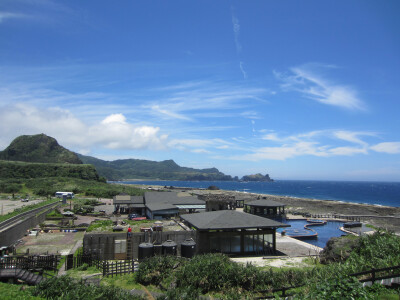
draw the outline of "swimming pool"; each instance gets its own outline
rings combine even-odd
[[[338,228],[343,227],[343,222],[335,221],[328,221],[326,225],[317,226],[313,226],[312,229],[318,233],[318,238],[302,239],[303,241],[314,245],[319,247],[324,248],[326,244],[331,237],[339,237],[346,234]],[[282,220],[282,222],[291,225],[290,229],[304,230],[304,225],[311,224],[304,220]],[[286,228],[281,228],[276,231],[281,232]]]

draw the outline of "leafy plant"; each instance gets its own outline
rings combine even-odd
[[[86,285],[81,281],[77,281],[67,276],[63,276],[59,277],[56,277],[43,281],[32,290],[32,295],[42,297],[48,299],[66,299],[70,300],[81,299],[101,299],[116,300],[141,299],[143,297],[131,295],[129,292],[113,286],[102,286]]]
[[[113,224],[112,220],[98,220],[100,221],[92,222],[91,225],[87,228],[86,232],[99,231],[105,231],[110,230],[110,229]]]
[[[302,294],[297,296],[298,299],[326,300],[367,299],[373,299],[372,295],[368,294],[367,290],[363,288],[361,283],[357,279],[353,277],[341,276],[335,276],[328,278],[322,279],[307,288]]]

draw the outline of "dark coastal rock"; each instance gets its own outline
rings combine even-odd
[[[330,239],[327,243],[323,250],[320,254],[321,263],[326,264],[333,262],[342,262],[346,260],[350,255],[353,249],[359,245],[359,237],[351,235],[350,236],[336,237]]]
[[[256,173],[258,174],[250,175],[246,175],[242,177],[241,181],[249,181],[266,182],[270,182],[274,181],[274,180],[270,178],[269,174],[266,174],[265,176],[260,173]]]

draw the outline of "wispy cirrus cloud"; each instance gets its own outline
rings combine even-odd
[[[244,79],[247,79],[248,77],[247,72],[245,70],[244,66],[244,62],[240,61],[239,66],[242,73]]]
[[[168,93],[164,92],[162,96],[157,95],[157,100],[152,100],[141,106],[145,109],[149,109],[155,114],[163,118],[170,119],[177,119],[191,121],[195,118],[208,117],[218,118],[219,117],[223,118],[230,114],[231,117],[238,116],[243,116],[243,110],[252,102],[265,101],[264,96],[268,93],[267,89],[255,87],[247,87],[239,85],[228,84],[208,81],[209,82],[189,82],[184,84],[161,88],[161,90],[168,91]]]
[[[370,149],[372,149],[374,151],[384,153],[392,154],[396,154],[400,153],[400,142],[384,142],[371,146]]]
[[[234,41],[236,49],[237,54],[240,58],[242,50],[242,45],[239,38],[240,34],[240,25],[239,20],[236,16],[235,11],[233,7],[231,7],[231,15],[234,38]],[[245,64],[241,59],[239,62],[239,68],[242,74],[244,80],[248,78],[248,74],[246,70],[245,69]]]
[[[284,160],[300,156],[332,157],[333,156],[350,156],[359,154],[368,155],[370,147],[368,143],[361,137],[376,137],[375,132],[358,132],[342,130],[318,130],[287,136],[281,136],[275,132],[268,132],[261,137],[262,140],[267,141],[268,146],[249,147],[252,152],[238,156],[232,156],[231,159],[238,160],[247,160],[251,161],[268,160]],[[388,147],[381,147],[387,150],[392,148]],[[341,145],[346,142],[348,145]],[[394,145],[389,145],[393,148]]]
[[[27,16],[23,14],[19,13],[3,12],[0,11],[0,24],[6,21],[6,20],[13,19],[17,19],[26,18]]]
[[[307,98],[327,105],[335,106],[351,110],[366,110],[366,106],[359,97],[355,88],[347,85],[334,83],[318,73],[318,69],[325,68],[333,68],[333,66],[311,65],[305,65],[291,68],[289,73],[274,72],[275,76],[282,82],[281,86],[283,90],[290,91],[297,91]]]
[[[234,37],[235,44],[237,53],[240,53],[242,50],[242,46],[239,40],[240,30],[240,26],[239,21],[235,14],[234,8],[232,6],[231,8],[231,13],[233,29]]]

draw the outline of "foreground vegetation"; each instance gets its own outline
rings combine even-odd
[[[110,198],[123,192],[132,195],[142,195],[144,191],[136,187],[114,184],[110,184],[103,182],[75,178],[61,177],[51,177],[47,178],[42,178],[0,179],[0,193],[17,194],[17,193],[24,194],[28,194],[42,196],[54,196],[55,192],[60,191],[70,191],[85,196],[90,196],[104,198]]]
[[[5,295],[2,299],[127,299],[141,299],[140,296],[133,296],[126,290],[137,289],[156,292],[164,294],[157,299],[197,299],[202,295],[206,295],[220,299],[253,299],[283,287],[298,287],[289,291],[295,294],[294,299],[398,299],[400,291],[395,289],[389,289],[377,284],[370,287],[363,288],[356,277],[350,276],[353,272],[392,266],[400,264],[400,238],[391,233],[377,231],[374,235],[362,237],[358,239],[343,237],[345,245],[348,241],[352,248],[348,256],[332,256],[330,252],[338,250],[333,248],[323,254],[326,264],[321,264],[318,260],[314,260],[314,266],[303,268],[259,268],[252,265],[242,265],[231,261],[227,256],[220,254],[199,255],[190,260],[185,259],[174,256],[157,256],[147,259],[141,263],[138,272],[111,278],[103,278],[100,286],[85,286],[77,277],[98,272],[95,268],[84,265],[77,269],[69,271],[70,277],[63,276],[45,281],[36,287],[22,290],[12,286],[3,294],[0,284],[0,295]],[[275,292],[275,296],[279,297],[280,292]]]
[[[311,268],[294,269],[261,269],[251,265],[242,266],[231,261],[225,255],[217,254],[198,255],[189,261],[175,257],[161,256],[150,258],[142,263],[136,276],[137,282],[146,285],[151,285],[160,287],[170,299],[193,299],[203,294],[209,294],[222,299],[251,299],[260,295],[261,291],[270,291],[290,286],[302,286],[294,290],[297,299],[379,299],[384,296],[388,299],[394,297],[398,300],[399,290],[391,290],[377,284],[364,289],[355,277],[350,276],[350,274],[374,268],[382,268],[400,264],[400,238],[390,233],[378,232],[376,234],[358,239],[357,245],[348,257],[342,260],[323,265],[315,261],[315,266]]]
[[[33,296],[39,296],[48,299],[62,299],[75,300],[86,299],[84,300],[95,299],[122,300],[143,299],[143,297],[131,295],[128,291],[112,286],[104,286],[86,285],[81,281],[74,280],[67,276],[62,276],[60,277],[55,277],[42,282],[31,291]]]

